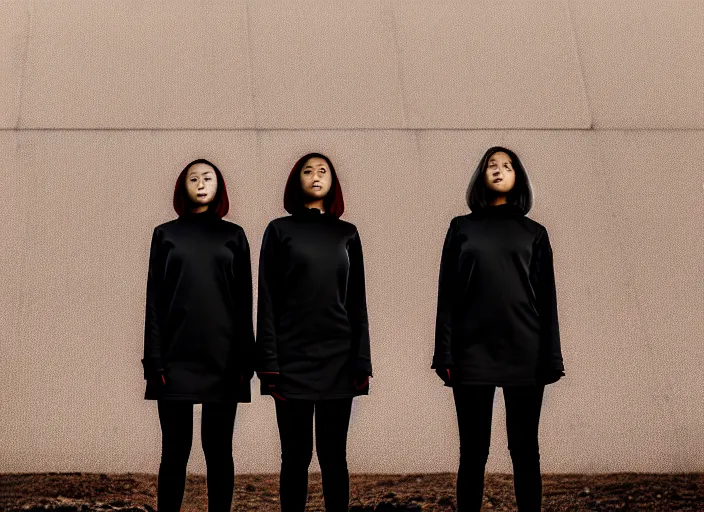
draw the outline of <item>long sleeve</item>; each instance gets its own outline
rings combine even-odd
[[[555,279],[553,263],[553,254],[547,231],[543,230],[538,236],[535,249],[535,258],[537,274],[537,287],[536,294],[541,328],[539,365],[545,368],[564,371],[563,359],[561,352]]]
[[[347,294],[346,307],[352,330],[352,347],[355,370],[372,374],[372,369],[368,320],[366,300],[365,281],[362,246],[359,234],[355,233],[349,244],[348,251],[350,265],[348,290]]]
[[[146,296],[145,328],[144,341],[144,357],[142,361],[146,377],[157,370],[163,369],[163,364],[161,360],[162,336],[159,302],[159,293],[163,278],[163,269],[164,263],[161,248],[161,238],[158,226],[153,232],[151,243],[149,261]]]
[[[453,366],[453,360],[451,348],[452,328],[452,314],[454,306],[455,289],[458,261],[458,250],[456,246],[456,226],[457,220],[453,219],[447,232],[442,251],[439,275],[437,310],[435,336],[435,347],[432,368]]]
[[[255,346],[252,313],[253,300],[252,295],[252,277],[250,249],[244,230],[240,230],[237,236],[235,245],[233,249],[234,256],[232,265],[234,288],[234,305],[235,309],[233,313],[239,327],[237,343],[238,347],[236,351],[238,358],[237,366],[244,370],[251,371],[254,366],[254,352]]]
[[[257,323],[256,358],[256,371],[266,373],[279,371],[275,315],[274,309],[277,281],[277,270],[276,251],[278,243],[278,236],[273,225],[269,224],[264,233],[261,247],[259,265]]]

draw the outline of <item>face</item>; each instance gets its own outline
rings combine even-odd
[[[485,176],[485,182],[489,190],[502,195],[507,194],[513,187],[515,183],[515,173],[511,159],[507,153],[499,151],[493,154],[488,161]]]
[[[312,200],[318,200],[324,198],[330,190],[332,182],[332,177],[331,172],[327,163],[324,159],[317,157],[313,157],[305,162],[301,170],[300,177],[301,187],[306,196]]]
[[[204,163],[199,163],[191,166],[188,171],[186,177],[186,187],[189,199],[197,206],[207,205],[214,199],[217,189],[217,175],[212,167]]]

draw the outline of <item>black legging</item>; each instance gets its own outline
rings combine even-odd
[[[280,500],[282,512],[304,512],[306,504],[308,485],[308,469],[312,458],[313,444],[313,418],[315,414],[316,449],[321,471],[325,508],[326,512],[347,512],[349,503],[349,477],[346,458],[346,440],[351,412],[352,398],[313,402],[301,400],[275,400],[277,420],[281,442],[282,460],[280,479]]]
[[[453,387],[460,439],[460,461],[457,482],[457,503],[459,512],[480,511],[483,493],[485,467],[489,452],[495,386],[481,385],[465,385]],[[519,512],[541,511],[542,485],[539,460],[538,429],[544,386],[523,386],[521,387],[503,387],[506,415],[506,421],[508,444],[513,465],[515,493]]]
[[[186,469],[192,444],[193,430],[193,404],[189,402],[158,400],[158,410],[162,433],[162,448],[161,461],[158,478],[158,503],[157,508],[159,512],[178,512],[183,499],[186,476]],[[230,512],[234,485],[234,470],[232,454],[232,440],[237,404],[205,403],[202,408],[201,437],[207,468],[208,512]]]

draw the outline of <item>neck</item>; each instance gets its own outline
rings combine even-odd
[[[208,210],[209,205],[206,204],[206,205],[197,206],[190,209],[191,213],[202,213]]]
[[[304,203],[305,208],[316,208],[320,210],[320,211],[324,213],[324,201],[321,199],[313,201]]]
[[[507,203],[506,196],[504,195],[500,195],[496,197],[489,203],[493,206],[496,206]]]

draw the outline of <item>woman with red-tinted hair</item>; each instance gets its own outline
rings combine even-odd
[[[262,393],[274,396],[282,453],[280,484],[281,511],[286,512],[304,512],[307,498],[308,471],[313,449],[313,421],[315,416],[316,446],[321,470],[326,511],[347,511],[349,502],[349,478],[346,459],[346,443],[353,396],[367,394],[372,373],[362,250],[359,234],[355,226],[339,218],[344,210],[342,191],[331,160],[320,153],[310,153],[298,160],[290,173],[284,195],[284,207],[292,215],[272,220],[264,232],[260,256],[257,327],[257,372],[262,384]]]
[[[158,508],[160,512],[179,511],[182,502],[193,433],[193,404],[202,403],[201,438],[207,466],[208,511],[230,511],[234,484],[232,441],[237,402],[251,402],[250,382],[253,372],[252,282],[249,245],[242,227],[221,218],[228,212],[229,202],[224,179],[218,168],[206,160],[199,159],[188,164],[177,178],[172,205],[180,217],[156,227],[153,232],[148,272],[143,367],[147,383],[145,399],[157,400],[162,436],[162,450],[158,481]]]

